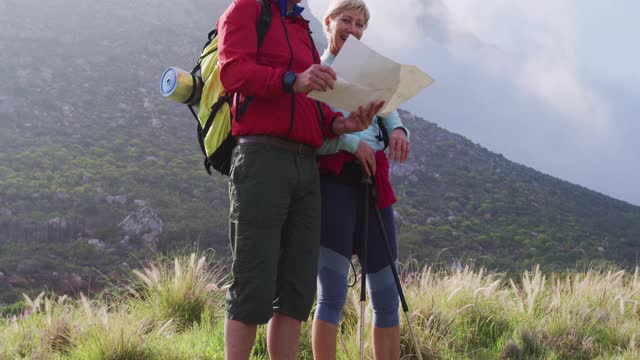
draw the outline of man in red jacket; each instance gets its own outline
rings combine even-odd
[[[267,343],[270,359],[295,359],[301,323],[307,320],[315,295],[320,232],[320,191],[318,170],[314,150],[321,145],[324,138],[366,129],[382,106],[383,102],[373,102],[346,117],[305,96],[311,90],[324,91],[332,87],[337,76],[331,68],[319,64],[319,57],[311,38],[308,23],[300,14],[303,9],[296,5],[301,0],[265,0],[272,12],[271,25],[258,51],[256,31],[261,5],[255,0],[235,0],[218,22],[220,77],[226,90],[242,94],[234,107],[232,131],[238,143],[233,152],[229,184],[230,204],[230,238],[233,256],[233,280],[226,297],[225,350],[227,359],[248,359],[255,339],[257,324],[268,323]]]

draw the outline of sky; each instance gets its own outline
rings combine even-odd
[[[508,158],[548,174],[640,206],[640,144],[636,142],[636,134],[640,134],[640,68],[640,46],[635,45],[640,28],[636,18],[640,12],[640,0],[597,1],[593,0],[540,0],[534,1],[490,0],[366,0],[373,16],[362,41],[395,61],[417,65],[436,79],[436,83],[403,106],[416,114]],[[321,19],[331,0],[309,0],[309,7],[313,15]]]

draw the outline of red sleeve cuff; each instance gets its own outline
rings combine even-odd
[[[333,130],[333,125],[335,121],[338,117],[343,116],[343,113],[333,111],[329,106],[324,103],[320,102],[325,119],[326,119],[324,133],[326,138],[329,139],[334,138],[339,136]]]

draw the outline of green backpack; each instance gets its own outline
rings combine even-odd
[[[218,36],[217,28],[208,33],[208,40],[205,44],[197,63],[191,72],[195,87],[200,76],[204,84],[202,89],[198,113],[189,105],[189,109],[197,121],[197,135],[199,144],[204,156],[204,167],[211,176],[211,167],[224,175],[229,175],[231,163],[231,154],[236,143],[231,133],[231,124],[232,118],[231,107],[232,101],[236,101],[236,114],[242,114],[251,100],[248,96],[238,108],[238,94],[227,92],[220,80],[220,67],[218,63]],[[272,17],[271,10],[268,4],[263,0],[257,0],[261,6],[261,10],[257,26],[258,45],[259,49],[270,26]],[[184,102],[189,103],[191,99]]]

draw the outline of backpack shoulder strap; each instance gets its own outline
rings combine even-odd
[[[257,26],[257,36],[258,40],[257,49],[259,50],[270,27],[272,18],[272,12],[269,4],[264,0],[257,0],[261,7],[260,15],[259,16]],[[247,111],[248,106],[252,99],[252,97],[246,97],[244,101],[240,104],[238,101],[238,94],[234,94],[229,97],[230,101],[235,101],[236,113],[235,120],[239,122],[239,118]]]
[[[314,63],[320,63],[320,61],[318,58],[318,52],[314,41],[313,38],[311,30],[308,32],[310,40],[312,47],[312,56],[314,60]]]
[[[378,141],[383,141],[385,150],[388,148],[390,140],[389,134],[383,122],[382,117],[378,116],[376,116],[376,120],[378,127],[379,131],[379,135],[376,136],[376,137]]]
[[[269,29],[271,22],[272,18],[272,14],[270,6],[265,0],[257,0],[261,6],[261,10],[258,21],[257,27],[258,45],[258,49],[260,48]]]

